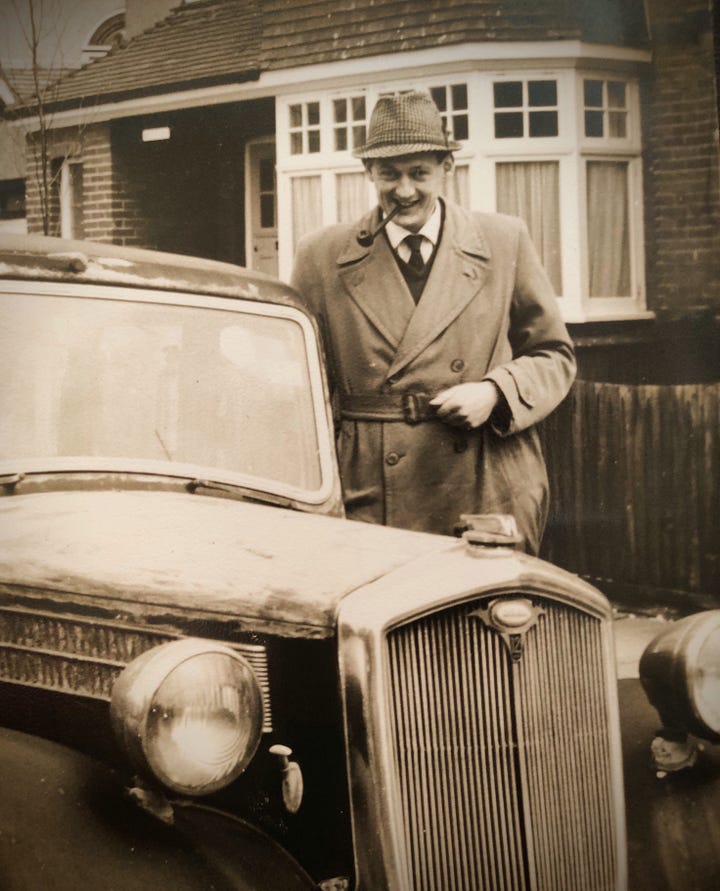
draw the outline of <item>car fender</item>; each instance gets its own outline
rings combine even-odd
[[[183,891],[306,891],[318,887],[289,854],[271,838],[246,822],[189,802],[179,809],[172,826],[141,810],[124,792],[123,783],[114,771],[76,751],[36,737],[2,728],[0,735],[0,882],[4,891],[29,891],[40,886],[46,891],[74,891],[78,888],[100,888],[145,891],[149,888],[171,888]]]

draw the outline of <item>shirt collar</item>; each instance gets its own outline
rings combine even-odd
[[[433,212],[428,220],[417,234],[421,235],[428,239],[435,248],[437,244],[439,237],[442,220],[442,214],[439,199],[436,204]],[[405,237],[413,233],[391,220],[387,225],[385,230],[392,248],[396,250]]]

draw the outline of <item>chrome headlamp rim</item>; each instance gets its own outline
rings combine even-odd
[[[114,684],[110,706],[111,721],[117,738],[135,768],[175,792],[195,796],[206,795],[224,788],[240,776],[255,755],[262,735],[263,719],[263,701],[259,683],[249,662],[242,655],[231,648],[198,638],[186,638],[159,645],[138,656],[127,665]],[[151,713],[155,699],[163,684],[173,672],[193,659],[214,656],[228,658],[241,667],[249,681],[245,691],[252,700],[252,716],[248,734],[248,742],[232,769],[227,771],[218,780],[206,783],[200,787],[173,780],[164,770],[159,769],[150,747],[149,736],[149,725],[153,717]]]

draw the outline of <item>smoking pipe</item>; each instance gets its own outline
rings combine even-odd
[[[356,238],[359,245],[363,247],[368,247],[372,245],[376,237],[395,216],[406,207],[400,204],[396,204],[389,214],[382,219],[374,231],[370,231],[366,229],[362,229],[358,234]]]

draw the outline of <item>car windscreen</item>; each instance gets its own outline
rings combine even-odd
[[[320,413],[317,372],[308,357],[308,321],[296,310],[244,301],[222,301],[212,298],[198,299],[203,306],[127,298],[120,299],[28,293],[0,295],[0,359],[3,383],[0,393],[0,460],[5,464],[24,459],[39,467],[75,469],[113,469],[209,477],[300,497],[318,492],[324,483],[317,417]]]

